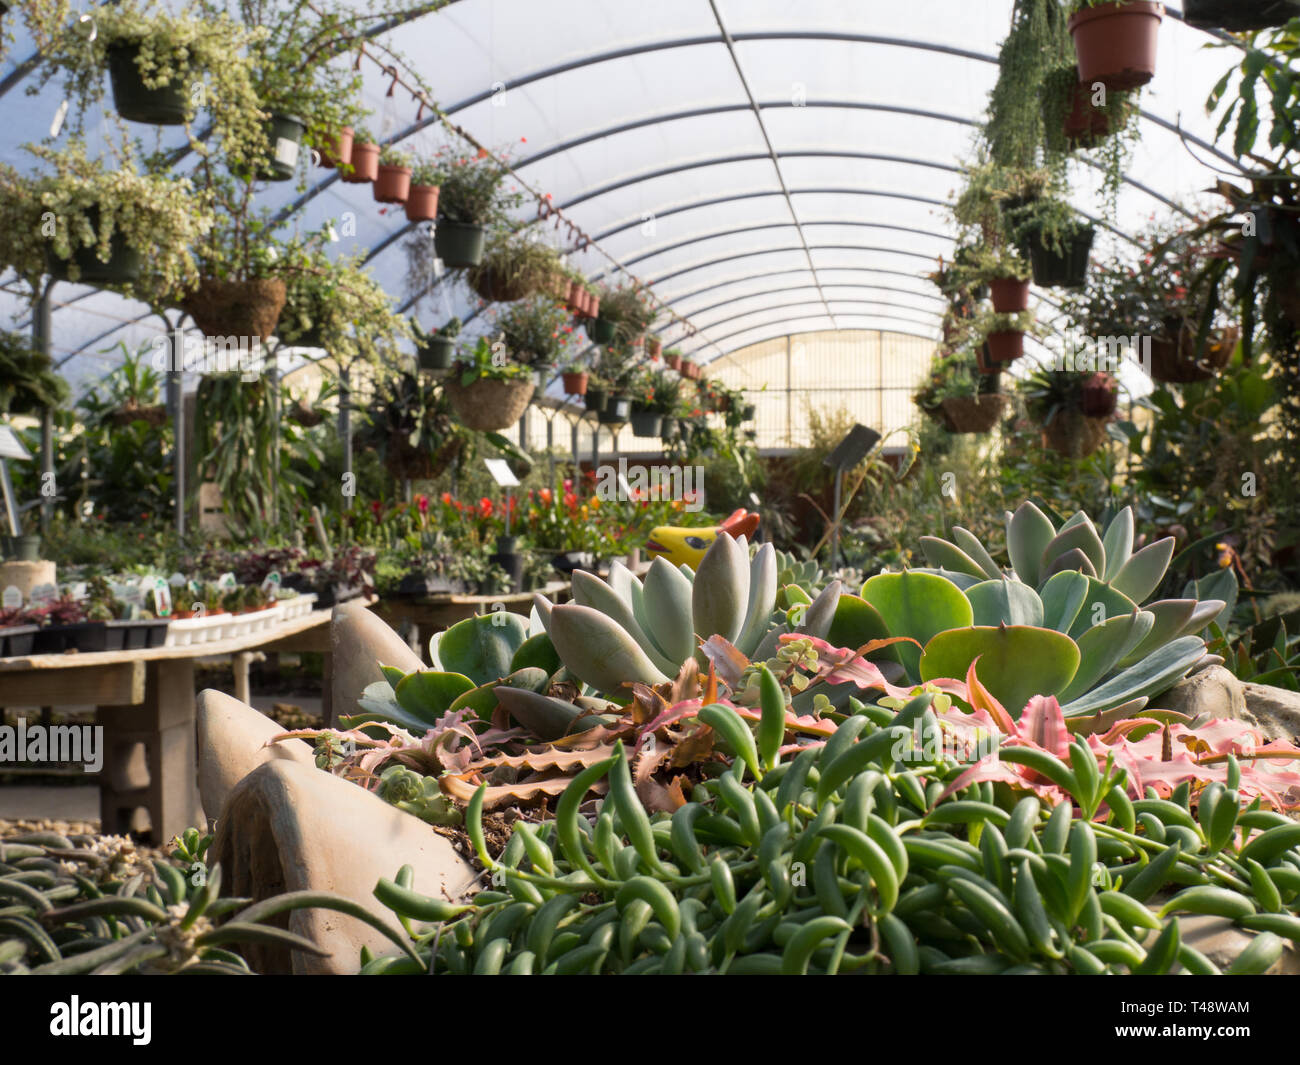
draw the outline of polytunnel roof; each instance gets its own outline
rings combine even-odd
[[[408,91],[413,71],[429,85],[447,120],[490,148],[508,150],[517,175],[592,242],[588,247],[556,218],[538,222],[534,199],[519,212],[590,278],[618,281],[625,271],[644,281],[675,317],[660,318],[662,339],[703,363],[769,338],[800,332],[871,329],[937,339],[944,303],[925,275],[953,250],[954,231],[946,213],[997,74],[996,53],[1009,27],[1012,0],[803,0],[657,0],[652,4],[590,0],[454,0],[376,35],[407,60],[396,86],[379,46],[362,63],[364,98],[384,141],[427,154],[460,138]],[[1172,5],[1161,30],[1157,76],[1142,94],[1141,139],[1128,165],[1110,237],[1121,241],[1154,214],[1191,201],[1236,161],[1213,148],[1213,124],[1203,111],[1209,90],[1240,54],[1185,24]],[[312,168],[305,196],[292,183],[259,185],[258,200],[280,209],[305,231],[335,220],[339,253],[368,253],[372,272],[400,305],[406,303],[404,242],[410,227],[401,211],[375,204],[366,186],[341,184],[333,171]],[[140,344],[162,328],[146,309],[114,294],[62,282],[54,292],[53,350],[65,373],[76,381],[99,377],[117,341]],[[53,84],[29,99],[23,65],[32,48],[20,35],[3,62],[0,158],[25,169],[32,161],[18,146],[45,137],[60,100]],[[475,314],[480,302],[463,284],[444,284],[412,310],[427,325]],[[1074,205],[1094,218],[1100,216],[1100,174],[1074,164]],[[30,317],[10,274],[0,294],[0,310],[25,327]],[[1055,301],[1040,292],[1040,317],[1051,321]]]

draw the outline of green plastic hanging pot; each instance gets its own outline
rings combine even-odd
[[[452,269],[461,269],[479,265],[483,260],[485,240],[485,227],[477,224],[463,223],[441,219],[436,223],[435,236],[435,251],[446,267]]]
[[[75,247],[70,260],[58,258],[48,247],[46,253],[47,270],[54,279],[71,281],[69,266],[74,263],[80,271],[75,283],[99,285],[124,284],[137,280],[141,271],[141,257],[139,251],[128,243],[119,229],[110,239],[110,256],[106,263],[98,258],[95,246]],[[86,210],[86,218],[92,230],[97,232],[99,227],[99,208],[91,207]]]
[[[626,423],[631,415],[631,397],[623,394],[614,394],[609,396],[604,407],[599,413],[598,418],[600,424],[621,424]]]
[[[607,390],[589,385],[583,395],[585,410],[593,412],[602,412],[606,405],[608,395]]]
[[[588,324],[588,333],[593,343],[604,345],[613,341],[616,334],[616,326],[614,322],[603,318],[598,317],[591,320]]]
[[[648,438],[661,436],[663,419],[661,414],[651,411],[632,411],[630,417],[632,429],[635,436]]]
[[[150,88],[145,85],[136,60],[140,51],[139,43],[124,42],[107,47],[107,57],[115,109],[126,120],[155,125],[183,125],[188,116],[189,100],[185,87],[188,80],[182,76],[161,87]]]
[[[419,366],[421,370],[429,371],[446,370],[451,367],[454,353],[454,342],[451,338],[435,336],[422,343],[418,350]]]

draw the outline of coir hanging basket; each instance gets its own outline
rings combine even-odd
[[[462,385],[458,375],[454,372],[443,382],[448,398],[460,422],[468,428],[481,431],[500,431],[516,424],[527,408],[535,390],[535,382],[530,378],[503,380],[491,378],[478,378],[468,385]]]
[[[951,433],[984,433],[990,431],[997,423],[1003,411],[1005,397],[1000,394],[983,394],[975,396],[949,397],[940,403],[940,421]]]
[[[1099,449],[1107,439],[1107,418],[1086,417],[1080,410],[1057,410],[1050,421],[1042,427],[1043,444],[1062,455],[1075,459],[1087,457]]]
[[[287,291],[285,283],[278,279],[257,279],[245,281],[226,281],[204,277],[197,289],[180,302],[180,307],[192,317],[200,330],[208,337],[259,337],[263,343],[274,333],[286,300]]]
[[[1215,336],[1208,337],[1202,356],[1197,359],[1197,329],[1193,323],[1173,323],[1167,337],[1152,337],[1149,373],[1153,380],[1162,383],[1185,384],[1207,381],[1217,375],[1230,361],[1239,334],[1235,327],[1230,327]]]

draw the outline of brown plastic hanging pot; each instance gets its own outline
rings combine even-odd
[[[318,148],[319,156],[319,165],[325,168],[333,168],[350,164],[354,134],[353,127],[345,126],[327,142]]]
[[[411,168],[399,165],[379,164],[373,187],[374,198],[377,202],[394,204],[407,202],[410,190]]]
[[[1002,331],[988,334],[987,345],[992,364],[1000,365],[1012,362],[1024,355],[1024,333],[1019,331]]]
[[[1159,27],[1164,15],[1164,5],[1146,0],[1129,0],[1121,5],[1107,4],[1081,9],[1069,18],[1068,27],[1075,45],[1081,83],[1087,86],[1099,81],[1112,90],[1134,89],[1149,82],[1155,74]]]
[[[440,186],[411,185],[405,203],[405,215],[410,222],[431,221],[436,220]]]
[[[992,304],[995,313],[1019,313],[1028,309],[1030,283],[1029,279],[1002,278],[992,280],[990,284]]]
[[[588,385],[589,375],[584,372],[567,372],[562,374],[563,387],[567,395],[581,396],[586,394]]]
[[[361,184],[375,181],[378,176],[380,149],[378,144],[353,143],[351,150],[350,157],[351,172],[343,171],[341,175],[343,181],[352,184]]]

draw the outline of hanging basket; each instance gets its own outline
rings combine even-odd
[[[487,302],[507,303],[524,299],[535,291],[535,287],[527,277],[516,276],[510,278],[504,277],[489,268],[473,271],[469,278],[472,289]]]
[[[665,364],[671,369],[680,372],[682,364],[682,358],[680,354],[671,354],[665,356]]]
[[[410,167],[391,165],[380,163],[372,190],[374,198],[377,202],[393,204],[405,204],[409,196],[412,171]]]
[[[380,146],[375,144],[353,142],[349,159],[351,171],[341,171],[341,177],[344,182],[352,184],[362,184],[375,181],[379,172]]]
[[[678,423],[678,419],[673,416],[664,416],[661,421],[660,434],[661,441],[668,441],[672,439],[676,433]]]
[[[566,394],[573,396],[581,396],[586,394],[588,386],[589,376],[586,372],[567,372],[562,374],[563,387]]]
[[[1167,324],[1168,336],[1151,338],[1150,365],[1147,369],[1153,380],[1161,383],[1184,384],[1207,381],[1219,373],[1231,359],[1239,335],[1235,326],[1218,333],[1218,340],[1208,336],[1202,358],[1197,360],[1197,329],[1192,323],[1175,321]]]
[[[1113,379],[1105,374],[1096,374],[1084,386],[1081,391],[1080,408],[1084,415],[1091,418],[1109,418],[1116,410],[1118,403],[1118,395]]]
[[[292,179],[297,167],[305,125],[300,118],[290,115],[273,112],[264,125],[267,135],[269,159],[257,171],[257,179],[265,181],[284,181]]]
[[[1028,249],[1034,283],[1042,287],[1080,288],[1086,283],[1089,256],[1096,231],[1091,227],[1084,227],[1065,239],[1063,250],[1059,252],[1043,243],[1040,239],[1030,239]]]
[[[245,281],[224,281],[211,278],[200,279],[197,290],[183,299],[178,305],[191,316],[200,330],[208,337],[258,337],[263,343],[275,332],[287,295],[285,282],[278,279],[257,279]]]
[[[107,59],[115,108],[120,116],[128,120],[152,125],[182,125],[187,119],[189,102],[187,90],[189,79],[182,75],[162,87],[146,88],[136,60],[140,52],[140,44],[124,42],[107,47]]]
[[[387,471],[398,480],[432,480],[442,474],[461,451],[464,442],[453,436],[433,450],[423,447],[411,447],[407,435],[391,430],[388,435],[384,464]]]
[[[1069,107],[1061,121],[1060,141],[1049,131],[1052,147],[1072,147],[1091,148],[1112,134],[1112,115],[1104,108],[1093,106],[1093,87],[1078,80],[1076,67],[1074,73],[1075,79],[1069,88]],[[1054,116],[1049,115],[1045,100],[1044,105],[1044,122],[1055,121]]]
[[[993,279],[990,284],[993,309],[997,313],[1018,313],[1028,309],[1030,283],[1028,279],[1022,281],[1014,278]]]
[[[436,371],[450,369],[454,356],[454,340],[448,337],[434,336],[418,346],[417,354],[419,369],[426,371]]]
[[[1104,4],[1079,10],[1069,18],[1068,27],[1074,41],[1078,61],[1080,81],[1086,86],[1101,81],[1110,90],[1130,90],[1146,84],[1155,75],[1159,27],[1163,17],[1164,4],[1140,0],[1130,0],[1122,4]]]
[[[436,224],[434,241],[436,254],[448,269],[462,269],[477,266],[482,262],[485,242],[485,227],[476,224],[462,223],[441,219]]]
[[[1190,26],[1203,29],[1218,29],[1234,32],[1252,31],[1283,25],[1293,18],[1300,17],[1300,0],[1184,0],[1183,7],[1184,22]]]
[[[1024,333],[1017,331],[1005,331],[988,334],[987,345],[990,361],[995,364],[1001,365],[1012,362],[1024,355]]]
[[[407,219],[412,222],[431,221],[436,220],[437,208],[440,189],[439,186],[411,185],[405,201],[404,211]]]
[[[318,147],[319,165],[325,168],[334,168],[344,165],[350,165],[354,134],[353,127],[345,126],[326,143]]]
[[[651,359],[660,357],[662,350],[662,341],[657,338],[648,338],[646,342],[646,352]]]
[[[143,421],[156,429],[167,421],[167,412],[164,405],[139,406],[136,401],[132,400],[108,413],[107,419],[112,425],[123,427],[138,421]]]
[[[604,345],[608,344],[614,340],[616,333],[616,326],[613,321],[597,317],[591,320],[587,328],[588,333],[593,343]]]
[[[1002,414],[1005,397],[999,394],[985,394],[971,397],[951,397],[943,400],[940,405],[940,420],[951,433],[984,433],[990,431],[997,423]]]
[[[46,253],[46,266],[51,277],[60,280],[69,280],[69,264],[75,264],[80,272],[76,283],[100,285],[127,284],[137,279],[141,274],[142,260],[138,250],[128,244],[123,234],[118,229],[110,239],[110,254],[107,262],[101,262],[97,256],[95,246],[75,246],[70,260],[60,259],[47,246]],[[97,231],[99,222],[98,207],[87,208],[86,217],[93,231]]]
[[[651,411],[632,411],[630,415],[632,430],[635,436],[649,438],[661,436],[663,419],[661,414]]]
[[[536,387],[531,377],[502,380],[490,378],[478,378],[467,386],[461,384],[459,376],[454,373],[443,382],[448,398],[459,420],[468,428],[481,431],[500,431],[517,423],[528,406]]]
[[[1043,444],[1063,456],[1075,459],[1087,457],[1097,451],[1107,440],[1107,419],[1087,416],[1077,409],[1058,411],[1042,429]]]
[[[624,394],[615,393],[608,396],[603,408],[598,414],[598,423],[603,424],[616,424],[620,425],[627,422],[631,415],[631,397]]]

